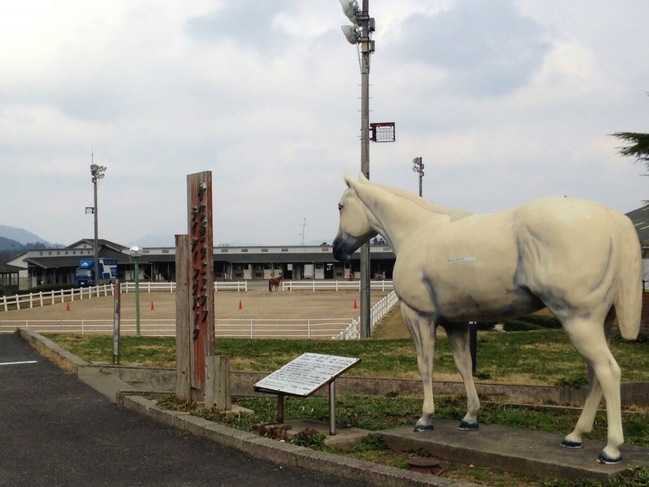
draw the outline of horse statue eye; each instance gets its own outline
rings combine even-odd
[[[344,205],[339,203],[338,206],[338,210],[341,211],[342,211],[342,210],[344,207]]]

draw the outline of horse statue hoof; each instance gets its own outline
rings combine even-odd
[[[597,459],[597,462],[601,464],[607,464],[611,465],[618,464],[622,462],[622,457],[621,455],[615,458],[609,456],[602,451],[599,455]]]
[[[465,431],[477,431],[479,428],[479,423],[475,422],[474,424],[473,422],[461,421],[460,425],[458,426],[458,430]]]
[[[584,447],[584,444],[580,441],[573,441],[567,440],[564,438],[561,442],[561,446],[565,448],[570,448],[575,449]]]
[[[583,447],[583,443],[581,442],[577,442],[564,439],[561,444],[562,447],[572,449],[578,449]]]
[[[423,425],[419,424],[416,424],[413,431],[416,432],[430,432],[434,430],[434,428],[432,424],[427,424]]]

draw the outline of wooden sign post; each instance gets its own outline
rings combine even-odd
[[[175,235],[176,243],[175,257],[176,261],[176,366],[177,373],[176,386],[176,397],[182,401],[192,401],[191,375],[191,341],[189,285],[189,254],[188,235]]]
[[[214,339],[214,279],[213,256],[212,199],[212,182],[211,171],[187,175],[188,209],[188,229],[190,262],[189,285],[190,313],[190,324],[192,331],[192,345],[191,349],[192,371],[191,383],[193,388],[204,392],[205,388],[206,366],[206,357],[214,355],[215,348]]]
[[[205,400],[210,406],[216,404],[223,409],[229,408],[229,391],[210,383],[206,391],[206,380],[225,376],[221,369],[229,365],[227,358],[215,360],[213,235],[212,220],[212,175],[210,171],[187,175],[188,235],[176,235],[176,274],[177,289],[176,308],[177,330],[177,396],[183,400]],[[227,395],[228,401],[214,400],[214,393]],[[215,366],[220,367],[219,371],[214,371]],[[227,377],[230,369],[225,369]]]

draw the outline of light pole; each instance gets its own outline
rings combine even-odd
[[[424,165],[422,161],[422,157],[417,157],[413,159],[413,171],[417,173],[419,177],[419,195],[421,198],[422,194],[422,181],[424,174]]]
[[[135,265],[135,306],[136,328],[136,336],[140,338],[140,320],[139,285],[139,259],[142,255],[143,251],[142,247],[138,246],[132,246],[129,250],[129,255],[133,258]]]
[[[359,7],[357,0],[339,0],[344,13],[354,25],[345,25],[341,27],[346,39],[352,44],[360,44],[361,98],[361,172],[369,179],[370,175],[369,166],[369,144],[370,140],[369,129],[369,86],[370,56],[375,50],[375,42],[371,39],[371,35],[375,30],[375,20],[369,16],[369,0],[362,0],[362,8]],[[360,276],[360,304],[361,338],[369,338],[371,333],[370,318],[370,247],[368,242],[361,247],[360,252],[361,263]]]
[[[93,209],[94,219],[94,254],[93,252],[94,260],[95,284],[99,284],[100,269],[98,255],[98,188],[97,184],[99,179],[102,179],[107,168],[105,166],[101,166],[94,163],[94,153],[91,151],[91,163],[90,168],[94,192],[94,205]]]

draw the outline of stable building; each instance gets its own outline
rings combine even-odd
[[[342,263],[334,260],[332,246],[324,243],[316,246],[218,246],[213,248],[215,277],[216,281],[265,280],[282,275],[288,280],[322,279],[349,280],[360,279],[360,254],[356,252],[349,263]],[[6,270],[0,269],[0,278],[5,279],[13,290],[27,290],[46,285],[74,285],[74,273],[81,259],[94,259],[94,239],[83,239],[67,247],[29,250],[9,261],[5,266]],[[165,247],[144,248],[138,260],[140,279],[154,281],[175,281],[175,248]],[[101,238],[98,242],[98,255],[100,259],[110,258],[117,261],[118,279],[125,281],[134,280],[135,264],[128,247]],[[380,239],[374,239],[370,247],[370,271],[372,279],[391,279],[395,260],[392,250]]]

